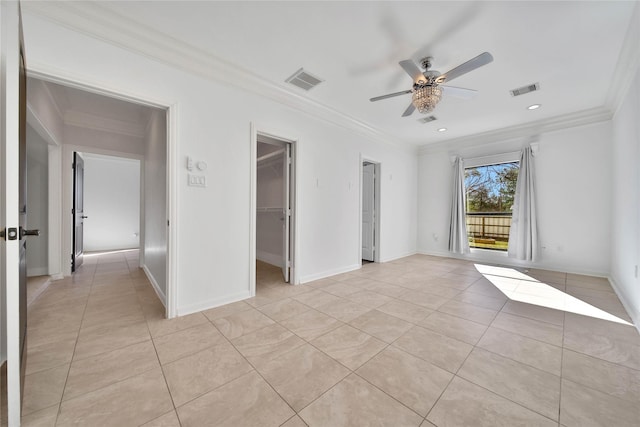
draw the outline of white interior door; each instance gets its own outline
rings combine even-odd
[[[283,152],[283,202],[282,215],[283,223],[282,227],[283,237],[283,245],[282,270],[285,283],[290,281],[290,253],[291,247],[290,242],[291,208],[290,186],[291,174],[291,149],[290,144],[287,143]]]
[[[363,163],[362,174],[362,260],[374,261],[375,237],[375,185],[375,165],[370,163]]]
[[[73,220],[73,236],[72,243],[73,247],[72,256],[72,272],[75,272],[83,263],[83,254],[84,232],[83,224],[86,217],[84,214],[84,161],[80,153],[74,152],[73,156],[73,167],[74,171],[73,180],[73,210],[72,214]]]
[[[2,115],[0,122],[0,226],[3,236],[0,240],[0,280],[2,300],[0,308],[5,316],[1,316],[2,339],[1,356],[7,363],[7,408],[8,426],[20,426],[21,388],[22,361],[21,357],[26,321],[24,301],[21,301],[20,276],[24,272],[24,259],[21,270],[21,249],[24,249],[24,241],[20,232],[20,157],[21,113],[21,90],[24,86],[21,82],[21,72],[22,68],[20,16],[18,1],[1,1],[0,6],[0,41],[2,61],[0,67],[0,111]]]

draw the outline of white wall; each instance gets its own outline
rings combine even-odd
[[[249,296],[250,152],[250,122],[264,124],[298,140],[298,164],[300,239],[298,270],[303,281],[358,267],[360,260],[359,187],[360,155],[381,162],[381,260],[388,260],[416,252],[416,229],[417,162],[414,152],[371,140],[361,134],[319,120],[298,110],[256,95],[183,72],[148,58],[93,39],[25,13],[24,20],[25,38],[31,66],[89,84],[100,85],[138,98],[154,100],[173,107],[177,174],[176,200],[178,204],[175,223],[177,239],[177,312],[183,314]],[[206,189],[186,186],[187,173],[182,161],[188,155],[208,162]]]
[[[167,252],[167,215],[166,204],[167,168],[166,111],[156,110],[151,113],[145,141],[144,178],[144,244],[143,259],[145,272],[154,285],[158,294],[166,305],[166,274]]]
[[[26,131],[27,151],[27,228],[40,230],[40,237],[27,237],[27,276],[34,276],[46,275],[49,273],[48,256],[48,143],[28,124]]]
[[[622,105],[617,112],[613,121],[613,136],[612,140],[613,162],[612,209],[612,225],[611,278],[614,285],[636,325],[640,325],[640,284],[638,268],[640,264],[640,146],[640,71],[637,71],[632,85]]]
[[[138,248],[139,244],[140,222],[140,160],[84,153],[84,214],[88,217],[84,221],[84,236],[83,243],[85,252]]]
[[[609,225],[611,217],[611,122],[603,122],[594,124],[546,133],[541,135],[461,148],[451,147],[445,150],[436,150],[421,154],[419,180],[419,222],[418,247],[420,252],[448,256],[448,240],[452,165],[449,158],[451,154],[460,154],[464,159],[517,151],[526,143],[534,141],[539,143],[539,151],[534,159],[537,184],[538,227],[542,249],[539,262],[535,264],[511,261],[503,255],[485,251],[472,253],[469,257],[477,259],[483,257],[505,263],[536,266],[542,268],[607,276],[610,269],[610,234]]]

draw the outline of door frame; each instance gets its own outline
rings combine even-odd
[[[107,86],[103,83],[56,69],[50,68],[42,64],[35,64],[27,69],[27,76],[67,86],[82,90],[160,109],[166,110],[166,123],[167,183],[166,196],[167,204],[166,208],[167,226],[166,299],[166,318],[172,318],[177,316],[177,280],[179,269],[177,262],[178,235],[178,199],[179,201],[177,132],[178,120],[178,103],[174,101],[162,100],[149,96],[131,92],[120,87]],[[68,153],[69,149],[89,153],[112,155],[119,157],[130,157],[136,155],[88,147],[68,146],[63,144],[61,152],[63,172],[62,183],[62,238],[60,250],[62,257],[62,275],[70,275],[70,263],[66,262],[65,257],[70,254],[69,223],[65,219],[67,211],[64,206],[68,206],[70,193],[69,181],[65,181],[65,176],[71,176],[63,171],[71,171]],[[144,171],[144,156],[141,156],[141,171]],[[68,195],[65,199],[65,191]]]
[[[250,202],[249,207],[250,211],[249,232],[250,241],[249,248],[249,291],[252,298],[256,293],[256,224],[257,218],[256,214],[257,204],[257,142],[259,134],[271,138],[290,144],[291,150],[291,162],[290,191],[293,195],[292,210],[290,224],[290,233],[292,245],[290,249],[291,262],[289,284],[294,285],[300,284],[300,278],[298,266],[300,262],[299,227],[301,202],[300,197],[300,181],[298,173],[298,161],[300,157],[300,142],[296,137],[284,136],[291,133],[251,122],[250,127]]]
[[[359,172],[359,208],[358,215],[359,221],[358,256],[359,264],[362,268],[362,223],[363,217],[362,213],[363,201],[363,166],[365,162],[374,164],[374,219],[374,262],[379,263],[381,258],[381,216],[381,189],[382,163],[372,157],[366,156],[360,153]]]

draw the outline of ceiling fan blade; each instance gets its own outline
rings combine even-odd
[[[491,54],[487,52],[484,52],[476,57],[462,64],[443,74],[438,78],[438,82],[441,83],[448,82],[460,76],[476,69],[489,63],[493,61],[493,58]]]
[[[407,91],[403,91],[389,94],[376,97],[370,99],[371,102],[373,102],[389,98],[402,95],[407,94],[412,92],[412,90],[405,90]]]
[[[479,93],[475,90],[457,87],[440,85],[440,88],[442,88],[444,95],[451,96],[463,99],[472,99]]]
[[[421,79],[424,80],[424,77],[422,72],[418,67],[411,59],[407,59],[399,62],[399,65],[410,75],[414,82],[415,82]]]
[[[406,117],[411,115],[414,112],[415,108],[415,107],[412,102],[407,109],[406,109],[402,115],[402,117]]]

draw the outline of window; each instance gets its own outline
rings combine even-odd
[[[519,162],[511,162],[477,166],[465,168],[466,224],[470,247],[503,251],[507,250],[513,205],[519,168]]]

